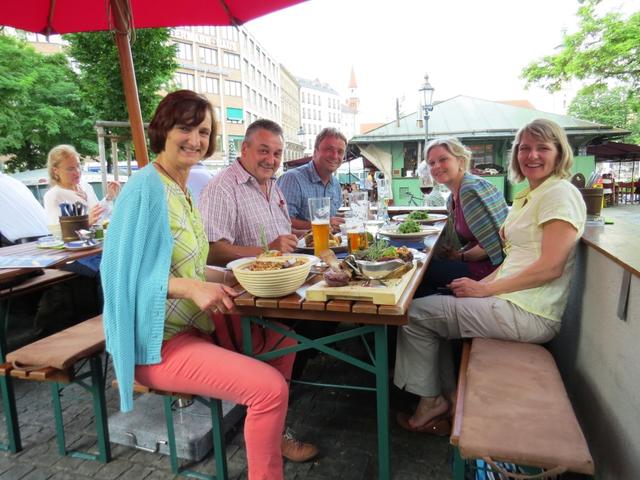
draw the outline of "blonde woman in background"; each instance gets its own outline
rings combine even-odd
[[[58,145],[49,152],[47,160],[47,165],[51,187],[44,196],[44,204],[48,226],[57,225],[61,214],[59,204],[64,203],[74,204],[78,202],[83,204],[89,216],[89,224],[93,225],[97,222],[104,211],[91,185],[82,179],[82,174],[79,155],[72,145]],[[119,191],[121,186],[116,182],[109,182],[107,196],[115,197]]]

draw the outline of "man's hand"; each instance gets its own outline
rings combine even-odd
[[[274,250],[278,250],[284,253],[291,253],[297,248],[298,240],[295,234],[287,234],[279,236],[270,243],[269,244],[269,248]]]
[[[330,220],[330,224],[333,231],[339,231],[340,227],[340,225],[345,223],[345,219],[341,217],[331,217]]]

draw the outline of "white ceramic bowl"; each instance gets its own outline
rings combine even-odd
[[[243,288],[253,295],[260,297],[279,297],[291,294],[297,290],[305,281],[313,264],[317,263],[318,259],[314,256],[301,254],[288,254],[279,258],[302,258],[305,260],[304,264],[297,266],[280,270],[258,271],[247,270],[244,266],[256,260],[252,257],[236,260],[227,265],[233,272],[236,278]]]

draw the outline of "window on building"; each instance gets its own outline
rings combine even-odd
[[[199,46],[199,56],[201,63],[212,65],[217,65],[218,63],[217,50],[215,49]]]
[[[242,95],[242,86],[241,82],[230,80],[225,80],[224,84],[225,88],[225,94],[227,95],[234,96],[238,96],[238,97]]]
[[[201,33],[212,36],[215,36],[215,27],[211,26],[199,26],[194,29],[199,33]]]
[[[221,38],[234,41],[239,41],[239,35],[237,27],[233,27],[229,26],[231,27],[219,27],[219,30]]]
[[[220,122],[221,118],[221,108],[218,106],[214,106],[213,108],[215,116],[218,122]]]
[[[195,90],[195,78],[193,74],[189,74],[181,72],[176,72],[174,79],[177,85],[178,85],[183,89]]]
[[[200,77],[200,87],[202,92],[214,94],[219,94],[219,79],[210,77]]]
[[[470,168],[474,168],[478,165],[492,164],[496,163],[494,159],[494,144],[477,144],[475,145],[469,145],[468,147],[472,153]]]
[[[250,94],[250,89],[248,85],[245,85],[244,88],[244,97],[243,97],[246,102],[250,102],[251,92]]]
[[[228,123],[242,123],[244,116],[242,108],[226,107],[226,119]]]
[[[227,52],[223,52],[223,63],[224,67],[235,69],[240,69],[241,64],[241,60],[239,55],[233,53]]]
[[[415,172],[418,164],[417,158],[418,142],[404,142],[403,146],[404,168],[403,176],[406,176],[406,172],[409,171]]]
[[[176,42],[177,47],[177,57],[182,60],[191,61],[193,60],[193,51],[192,46],[193,45],[181,42]]]

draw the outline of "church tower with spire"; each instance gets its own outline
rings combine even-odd
[[[346,103],[349,108],[355,112],[358,112],[359,108],[359,103],[360,101],[357,94],[357,84],[354,69],[352,65],[351,71],[350,78],[348,86],[349,96]]]

